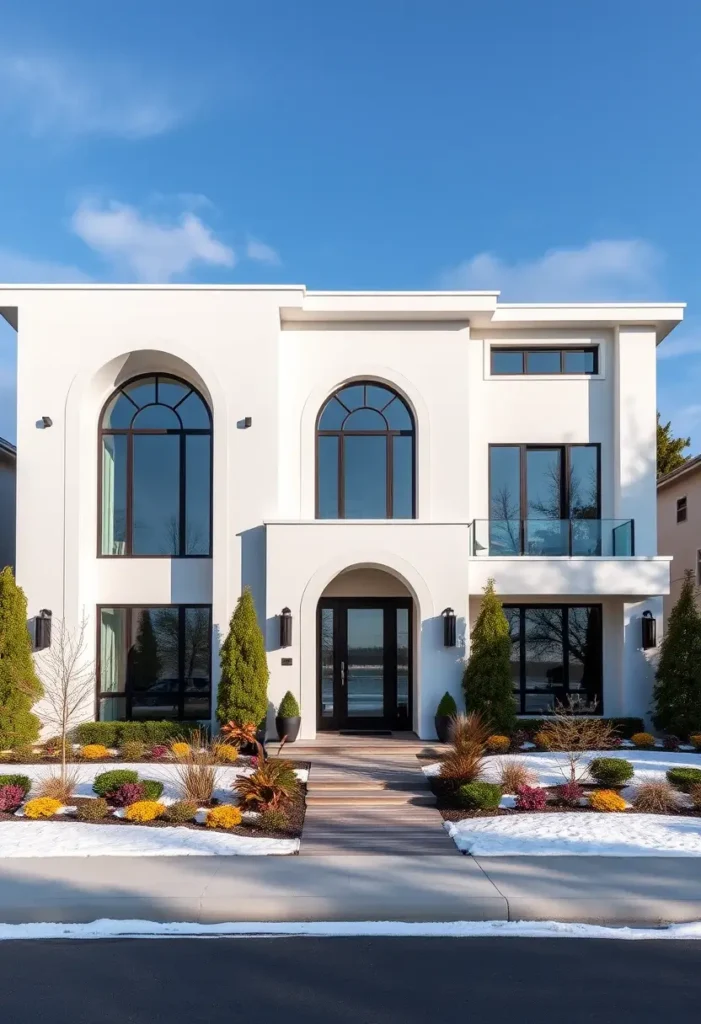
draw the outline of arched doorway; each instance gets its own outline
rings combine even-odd
[[[356,568],[339,574],[325,589],[319,601],[317,613],[318,677],[318,730],[361,731],[411,730],[413,718],[413,662],[414,604],[410,593],[403,583],[391,574],[375,568]]]

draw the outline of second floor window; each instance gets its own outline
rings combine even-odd
[[[103,412],[100,428],[100,554],[110,556],[173,557],[211,555],[211,451],[212,431],[210,411],[201,395],[186,382],[164,375],[137,377],[118,389],[110,398]]]
[[[407,406],[397,393],[386,386],[371,382],[356,382],[342,388],[329,398],[321,410],[317,423],[316,452],[316,517],[322,519],[410,519],[415,517],[415,435],[413,418]]]
[[[585,348],[568,347],[564,348],[545,347],[535,348],[521,348],[495,346],[491,347],[491,371],[493,375],[596,375],[599,371],[599,357],[598,346],[589,346]]]
[[[677,523],[685,522],[687,519],[687,497],[684,496],[676,500],[676,519]]]

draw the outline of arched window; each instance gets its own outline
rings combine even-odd
[[[415,514],[415,439],[413,418],[404,401],[389,387],[369,382],[357,382],[344,387],[331,396],[321,410],[317,423],[316,518],[413,518]]]
[[[108,556],[174,557],[211,555],[211,500],[212,426],[209,408],[199,393],[188,384],[174,377],[159,374],[138,377],[119,388],[109,399],[103,411],[100,426],[100,554]]]

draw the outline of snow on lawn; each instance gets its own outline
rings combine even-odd
[[[74,822],[39,821],[28,824],[0,821],[0,858],[19,858],[122,856],[237,856],[288,855],[297,853],[300,846],[299,839],[254,838],[180,827],[114,826]]]
[[[474,856],[555,856],[696,857],[701,856],[701,819],[664,815],[612,813],[534,812],[525,814],[472,819],[443,823],[459,849]]]
[[[587,752],[578,766],[578,774],[582,773],[584,764],[597,757],[620,758],[628,760],[633,766],[635,774],[630,784],[632,787],[643,782],[664,780],[668,769],[678,767],[688,767],[701,768],[701,754],[692,753],[674,754],[660,750],[625,750]],[[562,784],[565,780],[564,771],[569,778],[566,754],[539,752],[526,755],[511,754],[498,756],[494,755],[486,757],[483,778],[487,781],[499,781],[499,763],[517,759],[538,775],[539,786],[553,786]],[[439,775],[440,763],[428,765],[423,768],[424,773],[429,776]],[[591,782],[586,775],[580,781]]]

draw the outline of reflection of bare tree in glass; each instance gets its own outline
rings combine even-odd
[[[602,652],[602,640],[600,616],[597,608],[579,607],[567,609],[564,614],[559,608],[528,608],[527,617],[528,660],[560,662],[546,673],[551,686],[560,687],[564,685],[566,676],[563,662],[566,632],[569,652],[569,664],[568,668],[571,685],[578,685],[579,693],[585,693],[589,704],[598,698]]]
[[[490,551],[494,549],[503,550],[513,553],[519,553],[521,549],[520,530],[520,509],[518,501],[514,499],[511,491],[508,486],[505,486],[491,496],[490,503]]]
[[[179,522],[177,516],[171,516],[164,531],[165,545],[161,547],[161,553],[165,555],[176,555],[180,547],[180,533]],[[207,550],[202,531],[197,525],[188,522],[185,531],[185,554],[202,554]]]

